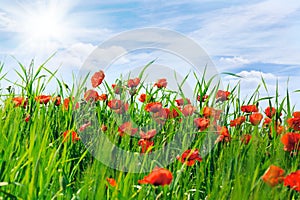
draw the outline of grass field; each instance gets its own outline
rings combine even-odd
[[[184,92],[176,93],[168,89],[167,80],[157,76],[158,81],[154,86],[143,82],[143,73],[138,77],[117,81],[113,87],[105,81],[105,72],[99,71],[86,77],[80,85],[67,86],[55,76],[57,72],[52,72],[41,66],[35,72],[32,65],[28,69],[21,64],[16,73],[21,83],[12,83],[12,88],[1,88],[2,100],[0,110],[0,199],[185,199],[300,199],[300,159],[299,155],[300,143],[300,113],[295,111],[290,103],[290,95],[288,89],[284,98],[259,96],[259,87],[269,90],[263,79],[255,92],[246,99],[241,99],[239,85],[231,86],[222,90],[216,86],[211,86],[211,80],[206,80],[202,77],[196,77],[197,83],[194,90],[195,101],[185,99]],[[53,80],[57,81],[57,92],[50,94],[44,94],[47,83]],[[125,150],[136,156],[132,161],[129,155],[116,152],[118,148]],[[2,65],[0,71],[0,81],[6,81]],[[176,141],[174,146],[163,151],[158,151],[169,145],[172,141]],[[93,88],[84,88],[85,82],[90,82]],[[267,102],[269,108],[260,106],[260,102]],[[103,136],[114,146],[108,146]],[[110,159],[110,166],[102,162]]]

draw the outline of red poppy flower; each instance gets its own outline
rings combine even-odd
[[[180,98],[182,99],[178,99],[174,101],[176,102],[178,106],[186,105],[187,104],[191,104],[191,103],[190,99],[186,98],[184,99]]]
[[[30,118],[31,118],[30,114],[27,114],[24,120],[26,121],[24,122],[29,122]]]
[[[218,125],[218,129],[217,127],[219,136],[216,141],[217,142],[223,142],[221,141],[229,142],[231,140],[231,136],[230,136],[228,128],[226,126],[220,127]]]
[[[263,117],[264,116],[260,113],[254,113],[250,115],[250,120],[251,124],[255,126],[260,124],[261,121]]]
[[[267,117],[271,118],[276,114],[276,110],[273,106],[272,109],[269,107],[268,106],[265,110],[265,113]]]
[[[131,88],[137,87],[137,86],[140,82],[140,78],[136,78],[132,79],[129,79],[127,83],[127,85],[130,89]]]
[[[267,117],[264,119],[263,125],[265,125],[263,126],[269,125],[272,121],[273,120]]]
[[[88,122],[84,124],[79,128],[79,131],[84,131],[87,127],[91,126],[91,122]]]
[[[76,141],[80,140],[80,139],[75,131],[72,131],[68,130],[64,132],[63,135],[64,139],[63,142],[65,142],[70,136],[71,133],[72,141],[72,142],[76,142]]]
[[[196,110],[196,108],[190,104],[186,105],[185,105],[182,110],[182,114],[185,116],[189,116],[193,115],[193,114]]]
[[[121,85],[113,84],[112,83],[112,87],[115,94],[121,94],[123,90],[123,89]]]
[[[16,107],[21,106],[26,107],[28,103],[28,100],[23,97],[14,97],[12,100],[15,106]]]
[[[250,141],[252,137],[252,135],[248,134],[246,134],[242,136],[241,141],[243,144],[247,145]]]
[[[118,131],[120,134],[120,136],[124,136],[124,134],[127,134],[133,136],[138,130],[138,128],[133,128],[133,126],[131,122],[127,122],[123,123],[120,127],[119,125]]]
[[[207,118],[213,117],[215,120],[218,120],[220,117],[222,111],[221,110],[217,110],[211,107],[204,107],[203,110],[203,116]]]
[[[140,132],[140,136],[142,139],[146,139],[149,140],[153,138],[156,134],[156,129],[152,129],[146,132],[146,133],[142,131]]]
[[[84,99],[87,101],[97,101],[99,99],[99,95],[98,92],[92,89],[88,90],[87,90],[84,95]]]
[[[164,78],[160,79],[153,85],[159,88],[164,88],[162,87],[166,88],[167,84],[167,80]]]
[[[296,133],[288,133],[284,134],[281,138],[281,141],[284,145],[284,151],[287,151],[300,150],[300,134]]]
[[[103,124],[101,127],[101,129],[103,132],[107,131],[107,126]]]
[[[67,111],[68,110],[70,102],[70,98],[69,97],[65,99],[64,100],[64,107]],[[73,105],[73,110],[74,108],[77,109],[79,108],[79,103],[77,102],[75,105],[74,107]],[[72,102],[74,105],[74,98],[73,96],[72,99],[73,102]]]
[[[98,100],[103,101],[107,100],[108,97],[107,94],[101,94],[98,98]]]
[[[126,103],[122,103],[119,109],[112,110],[114,111],[114,112],[118,114],[122,114],[126,112],[128,110],[129,106],[129,104],[125,102]]]
[[[95,88],[99,86],[102,82],[104,80],[105,76],[104,72],[101,70],[99,72],[95,72],[91,79],[92,86]]]
[[[202,158],[200,157],[198,149],[189,149],[185,151],[184,151],[182,155],[176,157],[180,162],[184,163],[188,166],[193,166],[196,162],[197,161],[201,162],[202,160]]]
[[[51,96],[49,95],[38,95],[40,96],[36,96],[35,99],[38,103],[42,104],[46,104],[51,100]]]
[[[244,123],[246,119],[245,116],[241,116],[235,119],[230,121],[230,126],[232,127],[239,126],[243,123]]]
[[[300,118],[300,111],[297,111],[293,113],[293,117],[296,118]]]
[[[282,182],[283,182],[284,178],[284,174],[285,172],[282,168],[272,165],[266,170],[266,171],[262,177],[262,180],[267,184],[272,187],[276,186],[277,185]]]
[[[219,101],[223,101],[221,102],[228,100],[229,98],[230,92],[221,90],[218,90],[216,95],[217,103]]]
[[[141,94],[139,98],[140,103],[141,102],[145,102],[147,97],[147,95],[145,94]]]
[[[205,102],[208,98],[209,96],[205,94],[206,95],[201,95],[203,96],[199,95],[197,97],[197,101],[201,102]]]
[[[152,118],[159,124],[164,124],[167,119],[167,118],[171,118],[171,116],[169,108],[163,108],[161,109],[157,112],[152,113]]]
[[[256,105],[243,105],[245,106],[241,106],[241,111],[244,112],[249,113],[254,112],[258,112],[258,109]]]
[[[288,127],[294,129],[296,131],[300,131],[300,118],[290,118],[287,120],[288,126]]]
[[[196,126],[200,131],[204,131],[209,125],[209,121],[210,122],[208,119],[204,118],[197,118],[193,120],[195,121],[194,122]]]
[[[123,104],[121,100],[114,99],[109,101],[108,102],[108,107],[112,109],[113,110],[120,109],[122,104]]]
[[[138,145],[141,146],[141,153],[151,152],[154,145],[154,142],[146,139],[141,139],[138,141]]]
[[[146,176],[141,180],[138,181],[139,184],[151,184],[156,186],[160,185],[164,186],[165,185],[169,185],[172,181],[173,177],[171,172],[168,170],[163,168],[155,167],[151,173],[147,176]]]
[[[116,187],[117,185],[116,180],[112,178],[108,178],[106,179],[109,185],[113,187]]]
[[[148,103],[145,107],[144,109],[148,112],[152,112],[155,113],[161,111],[162,107],[162,104],[159,102],[150,102],[152,103]]]
[[[52,102],[53,102],[55,106],[59,106],[61,103],[61,97],[59,96],[54,97],[52,98]]]
[[[297,191],[300,192],[300,170],[295,171],[297,172],[293,172],[285,177],[284,182],[284,186],[288,186],[292,189]]]
[[[169,108],[165,109],[167,113],[168,118],[170,119],[175,118],[179,116],[180,116],[181,110],[180,106],[179,108],[178,106],[176,110],[173,106],[172,108]]]

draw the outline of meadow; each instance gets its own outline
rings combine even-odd
[[[16,74],[20,82],[7,80],[2,65],[0,65],[0,81],[10,81],[12,86],[8,88],[1,88],[0,125],[0,199],[218,199],[300,199],[300,159],[299,155],[300,145],[300,114],[290,102],[290,90],[286,91],[284,98],[260,96],[259,88],[269,90],[262,77],[261,83],[247,99],[241,99],[239,84],[222,89],[212,83],[213,77],[207,80],[192,74],[197,82],[194,89],[194,100],[186,98],[180,87],[183,83],[178,83],[179,93],[168,89],[168,80],[158,76],[156,83],[144,83],[144,70],[136,77],[129,77],[125,79],[117,79],[113,85],[107,83],[105,79],[106,73],[100,69],[96,72],[87,75],[80,81],[68,86],[56,77],[57,71],[50,71],[43,65],[36,68],[32,65],[27,67],[19,63],[20,67]],[[57,84],[57,91],[50,94],[44,92],[48,83],[54,80]],[[261,102],[267,102],[268,107],[261,107]],[[86,88],[86,83],[90,83],[91,88]],[[152,66],[150,62],[145,68]]]

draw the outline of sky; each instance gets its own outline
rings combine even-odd
[[[219,73],[226,72],[234,73],[243,77],[243,79],[226,75],[221,76],[225,88],[227,84],[234,86],[240,81],[242,94],[246,96],[255,90],[257,85],[261,83],[262,76],[268,85],[268,92],[261,88],[261,95],[274,95],[277,81],[281,97],[285,95],[287,83],[292,96],[292,103],[300,107],[300,94],[292,92],[300,89],[300,41],[299,37],[300,29],[300,0],[252,0],[248,1],[202,0],[192,0],[168,1],[154,0],[150,1],[140,0],[123,1],[119,0],[104,1],[88,0],[83,1],[75,0],[14,0],[8,1],[0,0],[0,60],[4,65],[4,72],[8,72],[9,80],[17,79],[13,70],[17,68],[17,63],[15,59],[28,66],[33,58],[38,66],[54,53],[56,53],[46,66],[52,70],[59,69],[58,76],[67,82],[72,80],[72,72],[76,74],[81,71],[88,56],[102,43],[126,31],[145,28],[160,28],[175,31],[191,39],[203,49],[212,61],[215,67]],[[150,61],[154,58],[158,58],[158,64],[176,65],[178,62],[165,52],[150,52],[146,50],[125,55],[116,62],[125,66],[137,66]],[[121,47],[115,46],[114,50],[120,50]],[[1,81],[2,88],[7,83]]]

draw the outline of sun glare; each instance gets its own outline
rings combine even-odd
[[[35,52],[45,51],[48,50],[53,52],[67,44],[71,39],[70,33],[71,33],[75,25],[76,20],[70,17],[70,10],[72,6],[71,3],[62,2],[55,0],[48,1],[34,1],[30,3],[26,4],[19,4],[19,12],[15,14],[15,22],[17,27],[17,39],[19,42],[19,48],[24,49],[25,46],[27,50],[31,50]]]

